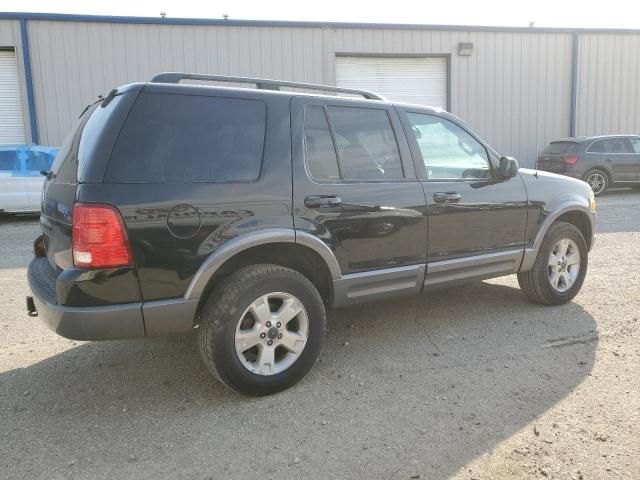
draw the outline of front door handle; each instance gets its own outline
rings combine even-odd
[[[336,207],[341,205],[342,201],[340,197],[335,195],[314,195],[305,197],[304,201],[304,205],[308,208],[327,208]]]
[[[459,201],[462,197],[462,195],[458,193],[454,192],[436,192],[433,196],[434,201],[437,203],[451,202],[455,202]]]

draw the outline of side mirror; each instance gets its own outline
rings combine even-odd
[[[499,161],[498,173],[500,177],[504,179],[513,177],[517,174],[519,167],[517,160],[511,157],[502,156]]]

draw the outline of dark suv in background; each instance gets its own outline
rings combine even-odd
[[[300,380],[316,361],[325,332],[325,309],[400,295],[430,291],[437,287],[517,273],[522,290],[531,300],[552,306],[568,302],[578,293],[586,274],[588,253],[594,240],[595,201],[586,182],[520,168],[514,159],[500,156],[457,118],[443,111],[420,106],[392,104],[372,93],[308,84],[166,72],[147,83],[129,84],[114,90],[83,113],[47,174],[41,212],[42,235],[36,240],[27,278],[34,296],[27,298],[28,311],[64,337],[87,340],[123,339],[197,330],[200,353],[210,372],[235,391],[258,395],[280,391]],[[253,83],[258,89],[179,84],[184,79]],[[360,95],[365,99],[298,93],[301,88]],[[273,91],[294,86],[298,92]]]
[[[609,135],[610,136],[574,137],[552,141],[539,157],[537,165],[539,169],[581,179],[588,183],[596,195],[603,194],[610,186],[628,186],[640,189],[640,136],[626,135]]]

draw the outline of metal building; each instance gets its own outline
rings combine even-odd
[[[51,14],[4,14],[0,14],[0,143],[37,143],[59,145],[84,106],[117,85],[148,80],[159,71],[182,71],[249,76],[359,87],[380,92],[392,100],[440,106],[460,116],[503,154],[515,155],[522,165],[533,166],[537,152],[552,139],[572,135],[620,133],[640,133],[640,30],[523,28],[219,20],[88,16]]]

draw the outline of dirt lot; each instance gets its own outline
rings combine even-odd
[[[514,276],[419,297],[330,312],[328,338],[319,363],[300,384],[285,393],[258,399],[235,396],[209,377],[196,353],[194,337],[185,337],[91,343],[64,340],[25,314],[25,268],[38,227],[35,218],[0,219],[0,479],[112,478],[260,478],[501,479],[524,478],[596,479],[639,479],[640,467],[640,192],[618,191],[599,199],[599,229],[584,288],[572,304],[551,308],[529,304],[521,294]]]

